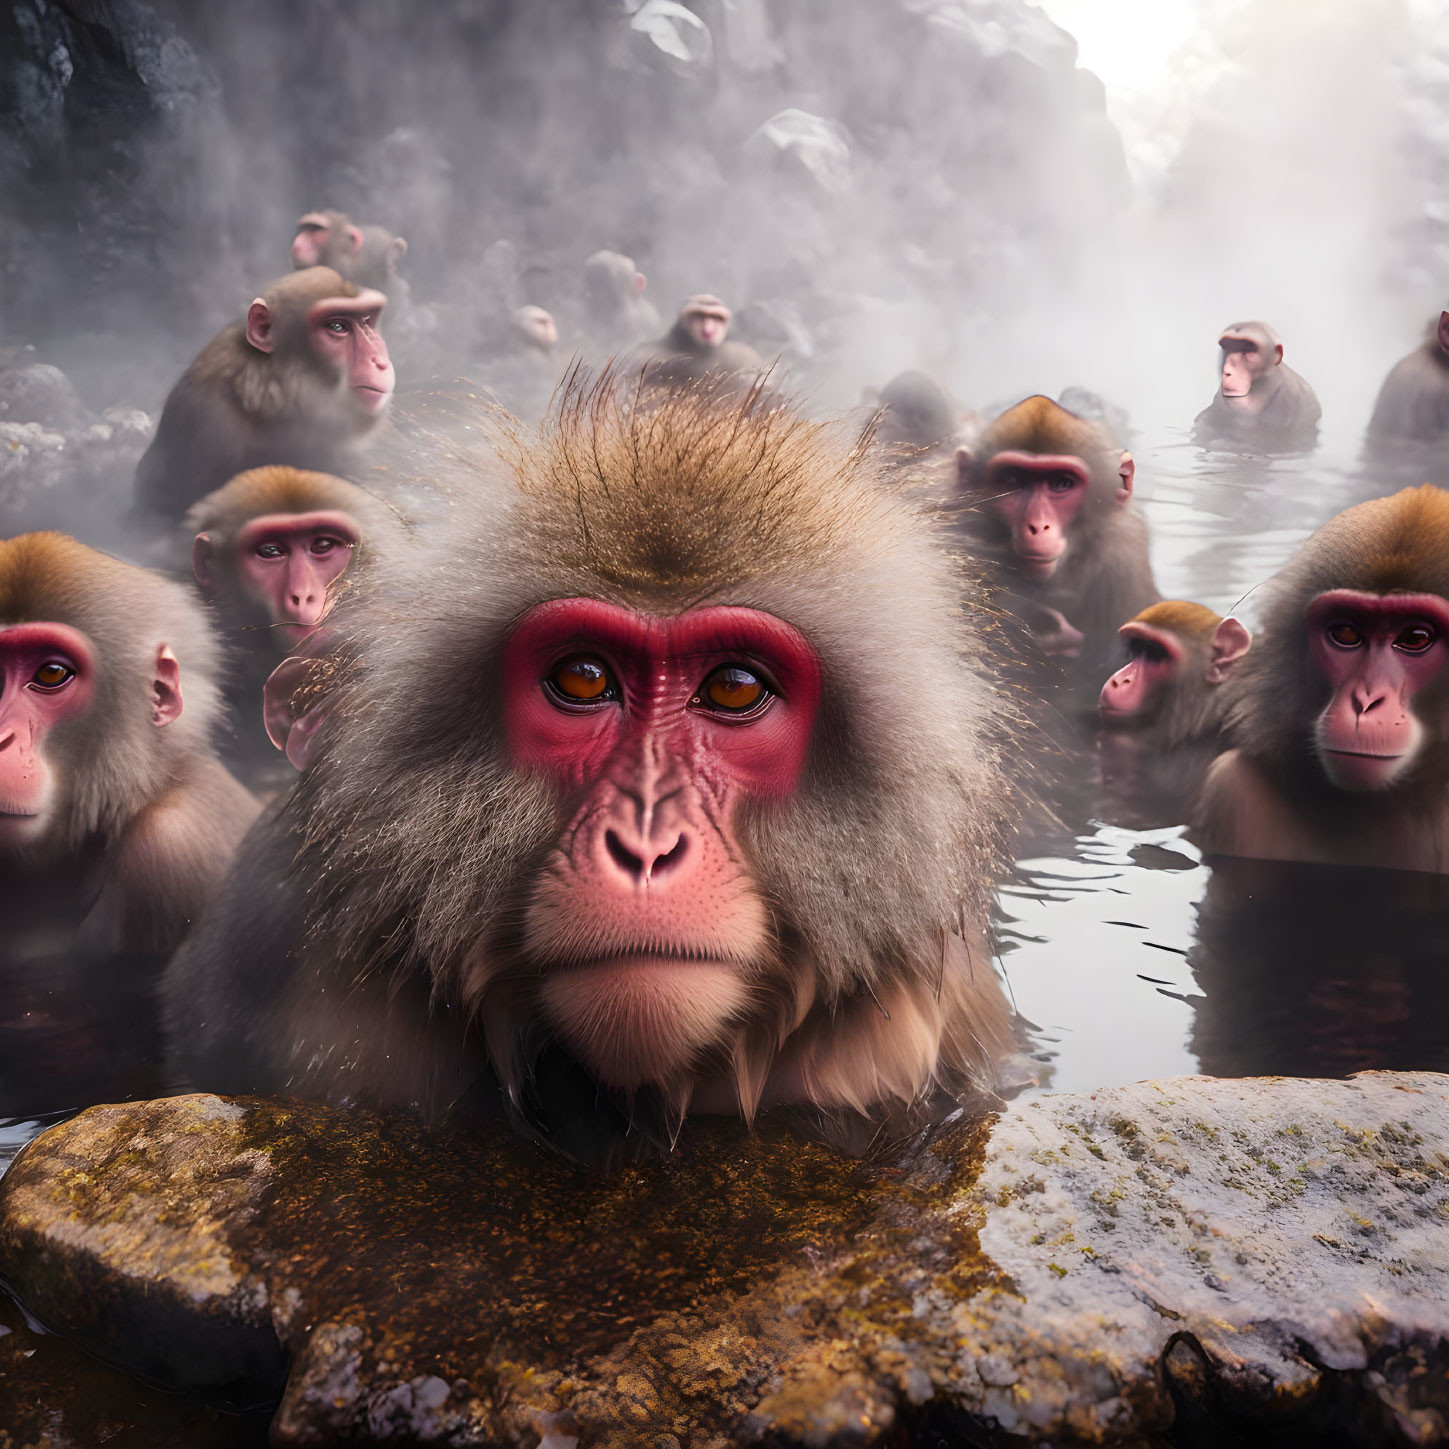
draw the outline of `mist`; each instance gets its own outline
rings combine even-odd
[[[1139,418],[1179,419],[1210,391],[1214,331],[1232,317],[1263,316],[1286,337],[1289,356],[1321,389],[1330,433],[1360,428],[1377,379],[1441,304],[1449,224],[1440,196],[1449,166],[1449,56],[1442,3],[1287,0],[1272,6],[993,3],[706,0],[702,3],[469,0],[421,8],[330,0],[217,7],[131,0],[30,1],[0,19],[0,342],[61,366],[91,405],[157,409],[171,380],[208,335],[286,268],[291,222],[307,208],[332,205],[407,236],[405,275],[436,331],[407,376],[460,364],[500,310],[531,301],[555,311],[568,347],[586,255],[605,246],[634,256],[665,316],[688,294],[709,289],[748,313],[814,406],[837,410],[907,366],[929,368],[974,407],[1078,383],[1109,394]]]

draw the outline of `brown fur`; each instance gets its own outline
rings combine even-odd
[[[1312,725],[1332,694],[1311,663],[1305,609],[1320,592],[1341,588],[1379,593],[1422,592],[1449,598],[1449,492],[1426,484],[1346,509],[1314,534],[1266,587],[1262,632],[1242,665],[1229,725],[1239,748],[1220,759],[1208,779],[1198,811],[1197,832],[1205,850],[1434,871],[1449,870],[1449,677],[1441,676],[1415,698],[1414,710],[1426,729],[1426,744],[1411,771],[1390,789],[1359,795],[1333,789],[1324,775],[1312,745]]]
[[[1068,667],[1072,680],[1097,689],[1118,649],[1117,628],[1159,598],[1150,565],[1148,531],[1133,499],[1117,504],[1118,464],[1122,450],[1105,423],[1076,416],[1051,399],[1037,394],[1010,408],[991,423],[977,446],[958,455],[968,466],[968,486],[958,489],[956,506],[962,530],[993,567],[998,582],[1012,597],[1011,608],[1031,618],[1032,605],[1056,611],[1086,637],[1079,658]],[[980,504],[990,491],[985,474],[993,457],[1003,451],[1074,455],[1086,465],[1092,478],[1088,493],[1072,523],[1070,548],[1052,578],[1038,581],[1021,574],[1016,564],[1008,529]]]
[[[395,305],[398,291],[406,291],[406,283],[397,275],[396,264],[407,252],[406,240],[375,224],[358,226],[364,240],[361,249],[355,252],[351,250],[347,233],[353,222],[347,213],[336,210],[324,210],[314,213],[326,218],[329,224],[328,236],[319,253],[317,265],[330,268],[357,287],[383,291]]]
[[[354,447],[376,429],[381,417],[364,415],[355,405],[345,381],[317,357],[307,338],[306,313],[316,303],[330,297],[357,297],[359,289],[329,268],[311,267],[291,273],[271,285],[263,295],[275,318],[276,346],[270,354],[259,351],[247,343],[245,320],[227,325],[198,355],[169,394],[153,441],[137,467],[135,485],[136,511],[178,520],[196,499],[218,488],[239,472],[273,462],[330,472],[346,471],[358,461]]]
[[[1396,364],[1381,387],[1367,430],[1370,442],[1377,445],[1429,443],[1449,438],[1449,353],[1440,342],[1440,324],[1437,320],[1429,325],[1428,334],[1420,346]]]
[[[749,867],[772,913],[769,958],[752,963],[737,1032],[655,1087],[671,1122],[691,1104],[751,1115],[760,1102],[806,1101],[838,1119],[907,1110],[934,1090],[988,1084],[1011,1039],[1008,1014],[984,945],[990,886],[1000,866],[1012,793],[1001,770],[1003,707],[985,682],[981,636],[960,617],[961,584],[916,511],[881,487],[864,454],[838,445],[828,429],[789,413],[684,393],[641,411],[620,403],[615,376],[588,385],[575,377],[541,437],[503,436],[493,476],[464,461],[457,497],[479,499],[475,517],[461,511],[431,568],[379,586],[346,620],[360,647],[335,692],[320,759],[244,862],[200,939],[176,962],[170,989],[197,1082],[415,1101],[437,1112],[489,1062],[516,1103],[543,1089],[546,1053],[537,974],[523,953],[522,913],[570,803],[510,765],[496,723],[498,653],[518,617],[542,600],[583,595],[668,615],[711,602],[763,608],[800,628],[821,656],[825,684],[804,778],[787,808],[749,808],[738,823]],[[278,883],[284,900],[265,922],[255,919],[259,879]]]
[[[1282,361],[1254,381],[1253,394],[1267,394],[1261,408],[1252,414],[1233,408],[1222,396],[1221,383],[1212,403],[1194,421],[1194,441],[1205,447],[1239,447],[1266,452],[1292,452],[1309,450],[1316,445],[1322,408],[1308,381]],[[1245,337],[1254,341],[1262,353],[1270,353],[1281,345],[1281,338],[1271,326],[1260,322],[1231,323],[1218,335]]]
[[[181,585],[96,552],[59,533],[38,533],[0,542],[0,625],[42,621],[67,624],[81,632],[93,648],[97,669],[94,697],[83,716],[57,724],[42,747],[60,777],[62,828],[18,874],[17,889],[32,870],[47,876],[73,876],[75,896],[83,900],[88,878],[94,897],[83,927],[88,937],[114,951],[169,951],[199,910],[257,809],[255,800],[215,762],[208,740],[218,711],[218,648],[197,606]],[[182,714],[162,729],[150,723],[150,688],[156,654],[168,644],[181,664]]]
[[[1212,656],[1213,635],[1222,617],[1204,606],[1190,601],[1166,600],[1141,611],[1134,620],[1172,633],[1184,647],[1184,658],[1162,690],[1150,722],[1135,732],[1142,747],[1164,751],[1198,743],[1226,749],[1221,737],[1236,691],[1236,671],[1221,683],[1209,683],[1206,677]]]

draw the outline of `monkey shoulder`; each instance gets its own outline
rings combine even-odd
[[[1269,859],[1302,858],[1296,822],[1292,810],[1266,770],[1236,748],[1220,755],[1207,770],[1193,815],[1192,836],[1205,854],[1223,854]]]
[[[213,893],[236,848],[260,812],[260,803],[213,758],[203,756],[186,764],[168,791],[133,817],[117,843],[94,916],[127,950],[171,950]]]
[[[1438,350],[1426,344],[1399,361],[1390,371],[1381,388],[1369,424],[1369,434],[1388,437],[1425,438],[1449,430],[1449,365]]]

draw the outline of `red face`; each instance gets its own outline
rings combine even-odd
[[[267,611],[270,620],[290,645],[307,636],[326,616],[332,605],[331,587],[345,572],[360,537],[357,525],[347,514],[331,511],[266,515],[251,519],[237,534],[235,545],[237,580],[245,594]],[[194,563],[203,588],[210,582],[210,566],[197,558],[194,550]]]
[[[699,314],[695,313],[685,318],[686,329],[700,346],[711,347],[717,346],[724,341],[728,330],[728,320],[714,314]]]
[[[659,1075],[662,1051],[677,1053],[676,1068],[713,1044],[747,1005],[752,973],[770,950],[767,907],[751,886],[735,822],[744,801],[776,802],[793,794],[805,761],[820,691],[819,661],[801,633],[773,616],[745,608],[711,607],[664,619],[596,601],[573,598],[541,605],[526,616],[505,648],[503,688],[506,738],[517,765],[550,778],[568,793],[571,814],[528,908],[526,930],[529,952],[542,969],[544,1010],[564,1041],[604,1082],[627,1089]]]
[[[0,851],[33,843],[44,837],[54,810],[57,781],[42,746],[48,733],[63,721],[84,714],[94,691],[94,669],[91,650],[80,632],[59,623],[29,623],[0,628]]]
[[[1361,792],[1387,788],[1405,777],[1425,744],[1425,731],[1413,708],[1414,697],[1437,677],[1444,665],[1449,634],[1449,603],[1437,595],[1381,595],[1349,590],[1335,590],[1320,595],[1309,605],[1306,616],[1312,661],[1333,689],[1332,698],[1316,722],[1315,735],[1319,755],[1329,779],[1342,790]]]
[[[308,328],[314,352],[334,369],[339,378],[345,377],[363,411],[375,416],[385,408],[394,390],[395,375],[385,343],[377,327],[387,299],[379,292],[364,289],[356,298],[329,298],[314,304],[308,311]]]
[[[1130,661],[1108,679],[1099,696],[1099,712],[1103,724],[1120,728],[1148,724],[1160,705],[1164,691],[1183,665],[1183,649],[1178,639],[1169,631],[1134,621],[1122,627],[1118,632],[1128,643],[1131,654]]]
[[[1086,497],[1090,479],[1086,465],[1076,456],[1003,451],[992,457],[985,482],[990,496],[985,505],[1010,531],[1013,549],[1022,573],[1035,580],[1052,577],[1068,547],[1070,528]]]

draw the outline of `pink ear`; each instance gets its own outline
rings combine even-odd
[[[408,243],[404,237],[395,237],[389,246],[389,259],[391,264],[395,264],[405,256],[408,250]]]
[[[1251,634],[1237,618],[1227,617],[1220,622],[1213,635],[1211,657],[1205,677],[1208,683],[1217,684],[1223,682],[1231,670],[1249,651],[1251,644]]]
[[[199,586],[205,590],[210,590],[213,585],[212,565],[214,554],[214,544],[210,534],[202,532],[194,538],[192,558],[194,576]]]
[[[1282,363],[1284,354],[1284,349],[1282,343],[1275,344],[1275,361],[1274,365],[1278,365]]]
[[[1437,335],[1440,346],[1444,351],[1449,352],[1449,310],[1441,312],[1437,330]]]
[[[1121,503],[1126,503],[1132,495],[1135,476],[1135,461],[1130,453],[1123,451],[1119,465],[1119,475],[1120,485],[1116,495],[1116,502]]]
[[[180,669],[178,660],[168,645],[162,645],[158,651],[154,667],[151,693],[152,723],[158,727],[165,726],[179,717],[182,712],[183,704],[180,686]]]
[[[246,340],[255,349],[264,353],[270,353],[274,350],[273,320],[266,300],[258,296],[249,306],[246,322]]]
[[[956,469],[958,482],[963,485],[969,482],[971,468],[973,459],[971,451],[967,447],[962,446],[957,448],[955,455]]]
[[[355,255],[361,251],[364,244],[364,238],[361,229],[355,225],[348,227],[346,235],[348,239],[350,252]]]
[[[647,287],[647,279],[644,274],[636,271],[633,284],[634,293],[641,295],[644,293]]]

